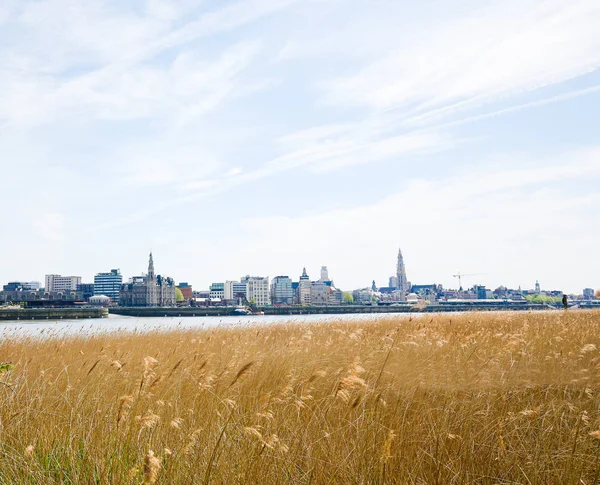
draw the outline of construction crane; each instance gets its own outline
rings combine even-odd
[[[458,272],[457,274],[452,275],[453,277],[458,278],[459,284],[459,290],[462,291],[462,278],[465,277],[483,275],[487,273],[476,273],[466,274]]]

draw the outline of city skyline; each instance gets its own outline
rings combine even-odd
[[[481,278],[486,274],[478,274],[460,273],[452,275],[453,279],[461,276],[463,284],[445,285],[437,281],[412,281],[407,277],[402,248],[399,247],[396,260],[395,272],[388,280],[387,284],[377,284],[378,288],[389,286],[397,287],[402,292],[408,294],[412,285],[442,285],[445,289],[456,290],[466,290],[476,286],[482,286],[492,290],[503,287],[515,290],[520,289],[527,291],[560,291],[571,294],[580,295],[582,290],[569,291],[559,288],[542,287],[537,279],[533,286],[519,284],[514,287],[500,283],[495,283],[491,285],[481,284]],[[109,288],[113,290],[119,286],[111,286],[116,277],[119,282],[130,283],[140,278],[140,274],[153,280],[155,276],[153,254],[150,250],[148,272],[135,273],[123,281],[120,269],[112,269],[108,272],[99,272],[94,275],[92,284],[105,281]],[[294,281],[295,275],[281,273],[276,275],[264,274],[251,276],[247,274],[236,279],[224,278],[215,278],[207,285],[195,285],[193,278],[173,279],[176,285],[181,282],[197,290],[206,290],[215,284],[224,285],[255,278],[275,279],[280,277],[289,278]],[[73,290],[82,283],[86,283],[85,277],[77,275],[67,276],[60,274],[46,274],[44,279],[46,283],[45,287],[47,291],[60,291],[67,287]],[[312,277],[304,266],[298,280],[321,282],[331,280],[327,266],[320,266],[320,278]],[[377,283],[374,279],[371,285],[361,285],[353,287],[336,286],[346,291],[351,291],[363,288],[368,288]],[[39,281],[28,281],[15,279],[5,283],[21,283],[25,285],[37,284],[37,288],[41,287]],[[60,280],[58,290],[52,285],[49,290],[48,282],[54,279]],[[102,291],[94,288],[94,295],[105,295]],[[589,289],[591,287],[585,285],[581,288]],[[167,271],[165,277],[171,278]],[[462,282],[459,277],[455,282]],[[227,292],[224,286],[221,291]],[[469,278],[469,283],[464,279]],[[115,300],[114,295],[109,295]],[[391,285],[393,279],[395,284]]]
[[[600,285],[600,214],[600,150],[596,120],[600,105],[600,4],[595,0],[526,0],[377,2],[275,0],[231,0],[197,5],[186,0],[135,0],[80,3],[69,0],[8,1],[0,4],[0,200],[4,209],[3,226],[11,236],[0,238],[0,279],[42,281],[45,274],[77,274],[90,283],[95,273],[119,267],[124,275],[136,275],[150,249],[159,255],[164,273],[203,288],[215,280],[236,279],[245,274],[295,276],[304,266],[315,278],[324,264],[340,287],[385,286],[393,271],[395,254],[400,241],[411,282],[456,285],[453,273],[486,273],[470,284],[533,287],[537,279],[543,287],[574,293]]]

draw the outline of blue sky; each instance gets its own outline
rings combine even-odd
[[[345,289],[366,286],[374,279],[383,287],[394,270],[398,245],[403,249],[410,281],[454,286],[453,272],[484,273],[468,283],[532,287],[538,278],[543,288],[579,292],[584,287],[600,287],[600,138],[600,4],[595,0],[443,1],[258,0],[211,2],[156,0],[3,0],[0,6],[0,200],[4,209],[0,250],[0,281],[42,279],[45,273],[78,274],[91,281],[95,273],[119,266],[126,278],[145,270],[149,249],[154,251],[157,271],[198,287],[248,274],[299,276],[304,265],[314,278],[325,264],[337,285]]]

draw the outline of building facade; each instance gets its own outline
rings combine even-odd
[[[127,283],[121,285],[119,297],[119,304],[122,306],[134,307],[138,306],[149,307],[176,306],[176,297],[175,284],[172,278],[164,277],[155,274],[152,252],[149,258],[148,273],[145,275],[132,277]]]
[[[312,305],[326,305],[330,303],[329,298],[331,291],[331,287],[327,284],[321,281],[316,281],[311,283],[310,290],[310,300]]]
[[[40,283],[36,281],[26,282],[20,281],[18,282],[10,282],[3,286],[3,291],[35,291],[40,290]]]
[[[297,290],[297,303],[301,305],[311,305],[311,282],[309,276],[307,275],[306,268],[303,268],[303,272],[299,279]]]
[[[94,284],[92,283],[82,283],[77,286],[77,291],[81,293],[84,301],[89,301],[92,296],[93,298],[94,294]],[[111,300],[114,302],[118,302],[118,296],[116,300]]]
[[[45,290],[52,293],[53,292],[76,291],[78,285],[82,283],[82,278],[79,276],[63,276],[54,274],[50,274],[45,276]]]
[[[240,304],[247,300],[247,284],[242,282],[234,281],[226,281],[224,285],[224,300],[233,302],[236,304]]]
[[[107,273],[99,273],[94,276],[94,295],[97,296],[103,295],[109,297],[114,302],[118,302],[119,298],[119,294],[123,279],[119,269],[113,269]]]
[[[248,275],[241,278],[240,282],[246,284],[247,289],[247,293],[246,297],[249,302],[254,302],[256,305],[261,306],[270,304],[270,290],[269,277],[257,277]]]
[[[273,280],[271,286],[271,300],[273,304],[280,305],[292,305],[294,302],[294,293],[292,281],[288,276],[276,276]]]
[[[225,283],[212,283],[209,289],[210,291],[210,299],[213,300],[224,300],[225,298]]]

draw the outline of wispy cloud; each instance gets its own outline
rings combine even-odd
[[[353,74],[335,79],[324,85],[327,101],[338,104],[364,106],[376,109],[396,109],[421,112],[435,110],[437,114],[448,114],[486,104],[508,96],[556,83],[591,72],[600,66],[600,36],[595,26],[600,20],[600,5],[594,0],[567,3],[553,0],[540,1],[508,1],[496,2],[466,15],[461,14],[447,20],[435,30],[422,32],[418,38],[402,39],[402,43]]]

